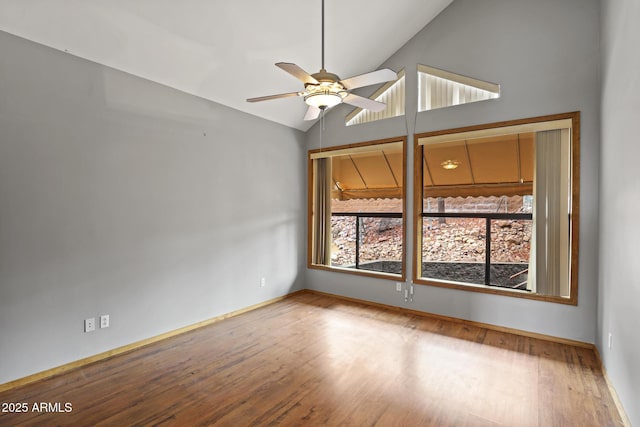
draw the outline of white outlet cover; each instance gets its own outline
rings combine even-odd
[[[110,323],[110,319],[109,315],[101,315],[100,318],[100,328],[105,328],[109,327]]]
[[[88,332],[95,331],[95,318],[89,318],[84,320],[84,327],[85,332]]]

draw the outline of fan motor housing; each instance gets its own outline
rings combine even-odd
[[[312,77],[321,83],[325,82],[330,83],[336,83],[340,81],[340,78],[335,74],[327,72],[324,68],[317,73],[313,74],[312,73]]]
[[[308,94],[307,97],[319,94],[330,94],[339,96],[341,99],[345,97],[347,93],[346,89],[340,82],[340,78],[335,74],[327,72],[324,68],[317,73],[311,75],[319,84],[311,83],[305,84],[305,88]]]

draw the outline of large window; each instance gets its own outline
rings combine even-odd
[[[401,138],[309,151],[309,234],[308,265],[313,268],[331,269],[354,273],[392,278],[396,280],[404,278],[404,246],[405,154],[406,138]]]
[[[417,283],[577,304],[577,284],[579,141],[579,112],[556,115],[416,135],[414,158],[416,195],[414,279]]]

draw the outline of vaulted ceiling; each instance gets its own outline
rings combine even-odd
[[[0,30],[245,112],[301,130],[306,130],[314,123],[302,121],[306,109],[302,99],[292,98],[253,104],[246,103],[245,98],[302,90],[301,82],[274,66],[279,61],[295,63],[310,73],[316,73],[321,67],[321,37],[320,0],[240,0],[236,1],[204,0],[175,1],[171,0],[62,0],[53,2],[45,0],[0,0]],[[344,79],[376,69],[447,6],[453,0],[326,0],[326,68]]]

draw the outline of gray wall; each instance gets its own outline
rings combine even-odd
[[[304,190],[305,158],[304,135],[299,132],[0,32],[0,306],[0,384],[18,378],[274,298],[303,287],[305,203]],[[83,319],[109,313],[112,327],[83,334]],[[260,277],[266,277],[266,287],[260,288]]]
[[[640,154],[637,124],[640,117],[640,58],[637,53],[640,39],[640,3],[636,0],[605,0],[602,7],[603,17],[602,122],[600,225],[600,280],[598,338],[597,343],[606,368],[633,425],[640,426],[640,341],[638,333],[638,320],[640,316],[640,229],[638,215],[640,211],[640,191],[638,173],[638,161]],[[608,334],[612,333],[612,347],[608,347]]]
[[[305,269],[305,149],[320,145],[318,126],[303,134],[0,32],[0,324],[0,384],[21,377],[276,297],[304,287],[405,307],[392,282]],[[602,143],[600,147],[598,1],[590,0],[537,1],[457,0],[384,65],[407,70],[407,87],[416,87],[415,63],[422,63],[502,84],[502,96],[499,100],[416,114],[416,95],[409,91],[407,116],[345,129],[344,116],[350,109],[340,106],[328,115],[323,137],[326,146],[409,134],[409,178],[412,174],[411,138],[415,132],[577,110],[582,111],[580,275],[579,305],[575,307],[416,285],[416,298],[410,308],[596,343],[615,386],[634,425],[640,424],[637,399],[640,394],[640,342],[634,328],[640,303],[639,229],[635,216],[640,209],[635,162],[640,155],[632,125],[640,114],[637,51],[639,6],[634,0],[603,0]],[[111,328],[83,334],[82,319],[110,313]],[[268,279],[266,288],[259,288],[260,276]],[[608,333],[613,334],[612,349],[607,349]]]
[[[407,113],[405,117],[345,128],[344,117],[350,110],[347,106],[339,106],[327,115],[322,144],[328,146],[409,134],[409,147],[412,151],[413,133],[498,121],[581,110],[581,181],[579,271],[579,306],[572,306],[427,286],[415,285],[415,302],[406,305],[402,293],[396,293],[394,282],[359,277],[340,273],[311,270],[306,274],[306,286],[312,289],[476,321],[593,343],[596,337],[598,236],[599,114],[599,2],[595,0],[509,0],[456,0],[384,64],[395,70],[406,69],[407,87]],[[502,94],[500,99],[416,114],[417,96],[412,88],[416,87],[416,62],[501,84]],[[320,144],[317,124],[307,135],[309,145],[316,147]],[[409,263],[407,273],[411,272],[412,243],[407,245]],[[409,153],[408,176],[412,177],[413,152]],[[413,211],[412,201],[409,197],[407,213]],[[412,194],[411,177],[407,194]],[[413,230],[409,220],[408,236]]]

